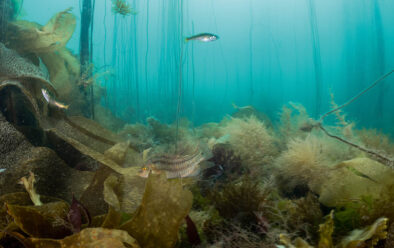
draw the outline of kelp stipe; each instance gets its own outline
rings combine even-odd
[[[330,133],[324,128],[323,123],[324,119],[330,115],[338,111],[357,100],[360,97],[373,88],[382,81],[391,75],[394,71],[394,69],[385,74],[378,79],[374,82],[368,87],[352,98],[343,104],[333,109],[322,115],[318,121],[311,120],[309,123],[306,123],[300,128],[304,131],[309,132],[315,128],[320,129],[328,136],[360,150],[367,153],[381,162],[390,167],[394,167],[394,159],[386,156],[370,149],[363,147],[345,139]]]

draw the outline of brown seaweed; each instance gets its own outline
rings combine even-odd
[[[30,238],[28,243],[31,243],[32,247],[38,248],[42,247],[67,248],[79,247],[90,248],[100,247],[105,248],[123,248],[127,247],[122,243],[125,243],[129,245],[128,247],[139,248],[139,246],[135,239],[133,238],[124,231],[101,228],[86,228],[80,232],[71,236],[69,236],[61,240],[50,239],[46,239]]]
[[[132,219],[123,224],[120,229],[125,230],[138,240],[139,244],[145,248],[161,247],[166,248],[170,248],[174,246],[177,241],[179,228],[182,222],[188,213],[192,205],[192,194],[190,191],[183,189],[180,181],[168,181],[164,176],[151,174],[147,181],[144,196],[141,205],[134,215]]]

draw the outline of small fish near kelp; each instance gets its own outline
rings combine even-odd
[[[51,105],[61,109],[67,110],[69,107],[69,105],[65,105],[65,104],[59,102],[52,98],[46,89],[41,89],[43,96],[49,105]]]
[[[193,154],[181,156],[177,155],[162,155],[151,159],[140,169],[139,176],[146,178],[148,177],[150,173],[156,174],[165,173],[168,179],[194,177],[199,175],[201,170],[200,165],[206,158],[201,151],[197,150]]]
[[[188,37],[186,39],[187,42],[190,41],[210,42],[215,41],[219,39],[219,36],[214,34],[208,33],[201,33],[196,35]]]

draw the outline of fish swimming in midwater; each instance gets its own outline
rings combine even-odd
[[[254,108],[254,107],[250,105],[239,107],[241,106],[238,106],[234,103],[232,103],[233,108],[237,110],[253,110]]]
[[[177,155],[173,156],[163,155],[152,159],[142,167],[138,175],[145,178],[151,173],[156,174],[165,173],[168,179],[178,178],[193,177],[199,175],[200,171],[200,163],[207,159],[203,156],[202,152],[197,150],[196,152],[190,155],[181,156]]]
[[[215,41],[219,39],[219,36],[214,34],[208,33],[202,33],[186,38],[186,41],[193,41],[210,42]]]
[[[58,107],[58,108],[67,110],[69,107],[69,105],[61,104],[63,103],[58,102],[51,97],[46,89],[42,89],[41,91],[42,91],[43,96],[48,103],[48,104]]]

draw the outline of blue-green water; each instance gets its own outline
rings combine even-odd
[[[99,83],[107,89],[107,95],[101,103],[108,107],[119,117],[129,122],[143,121],[151,115],[165,122],[175,122],[180,76],[179,62],[182,53],[182,88],[181,115],[199,123],[221,120],[225,115],[234,111],[232,103],[240,106],[251,105],[275,118],[283,105],[290,101],[302,103],[313,117],[317,117],[331,108],[331,92],[339,105],[366,87],[383,74],[394,68],[394,3],[390,0],[364,0],[354,1],[332,0],[248,0],[244,1],[226,0],[131,0],[130,4],[137,14],[124,17],[111,11],[111,0],[96,0],[94,11],[93,42],[93,61],[95,68],[112,71],[112,77],[106,79],[102,78]],[[357,122],[359,127],[371,127],[394,133],[394,78],[390,77],[354,103],[345,109],[351,119]],[[72,7],[78,21],[76,31],[67,46],[77,54],[79,49],[80,0],[61,1],[39,0],[25,0],[22,18],[45,24],[54,13]],[[220,35],[220,40],[211,43],[185,42],[183,38],[201,32],[210,32]]]
[[[0,0],[0,231],[0,247],[116,247],[167,248],[179,247],[268,248],[293,248],[314,247],[337,248],[371,247],[394,248],[394,144],[391,138],[394,134],[394,0],[93,0]],[[201,32],[220,39],[208,42],[194,40]]]

